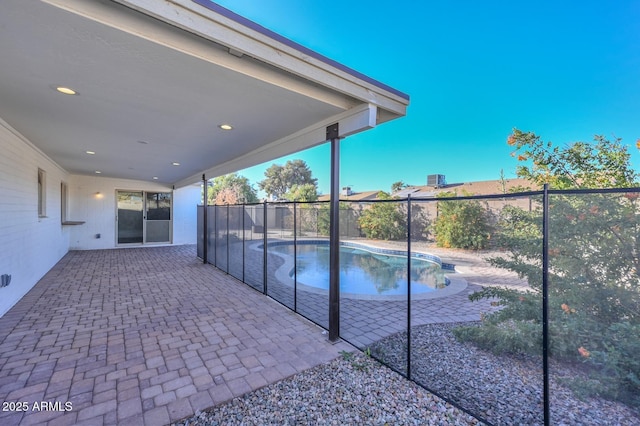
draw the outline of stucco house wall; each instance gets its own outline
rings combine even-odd
[[[70,197],[68,219],[76,221],[84,221],[84,224],[72,227],[70,235],[70,248],[76,250],[115,248],[116,244],[116,190],[151,191],[172,192],[172,188],[158,183],[132,180],[72,175],[69,184]],[[199,185],[183,187],[173,191],[173,244],[195,244],[196,232],[196,207],[200,200],[201,189]],[[95,237],[99,234],[100,238]]]
[[[108,249],[116,247],[116,189],[172,191],[172,187],[152,182],[74,175],[70,174],[46,156],[30,142],[0,118],[0,274],[12,275],[9,286],[0,288],[0,317],[4,314],[22,297],[70,250]],[[173,191],[173,244],[196,244],[196,207],[200,200],[200,185],[190,185]],[[38,169],[45,171],[45,217],[40,217],[38,210]],[[63,181],[68,187],[66,220],[86,222],[78,225],[63,225],[61,187]]]

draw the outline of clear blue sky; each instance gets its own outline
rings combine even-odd
[[[634,143],[640,136],[640,0],[561,1],[397,0],[393,2],[374,0],[218,0],[219,4],[311,49],[410,95],[411,102],[406,116],[342,141],[341,186],[351,185],[355,191],[388,189],[392,183],[400,180],[412,185],[424,185],[428,174],[445,174],[449,183],[498,179],[502,168],[508,178],[515,175],[516,160],[510,157],[506,139],[513,127],[536,133],[544,139],[563,145],[578,140],[591,141],[595,134],[621,137],[633,153],[633,164],[639,167],[640,157]],[[307,162],[318,179],[321,194],[329,192],[329,146],[323,146],[239,172],[255,183],[264,178],[264,170],[273,163],[284,164],[288,158],[301,158]]]

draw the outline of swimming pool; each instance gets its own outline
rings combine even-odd
[[[381,253],[375,253],[360,245],[356,247],[342,244],[340,248],[340,292],[362,295],[407,295],[407,257],[390,250],[385,250]],[[295,272],[297,283],[323,290],[329,290],[329,247],[327,242],[305,242],[297,246],[297,263]],[[439,264],[432,259],[422,259],[412,257],[411,268],[411,293],[416,294],[432,292],[447,286],[447,281]],[[281,244],[269,245],[269,251],[273,251],[289,256],[293,259],[294,250],[293,244]],[[294,272],[292,267],[288,275],[293,278]],[[372,250],[382,250],[370,248]]]

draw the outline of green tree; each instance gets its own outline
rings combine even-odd
[[[406,218],[406,213],[403,213],[399,203],[389,202],[383,202],[379,203],[374,203],[367,209],[363,211],[359,219],[359,224],[364,233],[367,238],[378,239],[399,240],[407,237],[406,231],[407,227]],[[390,200],[393,198],[387,193],[381,190],[376,197],[380,200]]]
[[[546,183],[553,189],[588,188],[620,188],[627,187],[637,184],[638,174],[630,164],[630,154],[619,138],[609,140],[603,136],[595,135],[594,143],[578,142],[561,148],[554,145],[550,142],[543,142],[540,137],[531,132],[523,132],[515,128],[509,137],[507,143],[516,149],[511,154],[521,162],[516,169],[518,177],[527,179],[539,187]]]
[[[438,215],[434,222],[434,231],[436,243],[439,247],[471,249],[481,249],[485,248],[489,240],[490,234],[489,218],[487,209],[483,207],[479,201],[475,200],[453,200],[438,202]],[[450,198],[455,196],[456,194],[449,192],[438,194],[438,198]]]
[[[636,356],[640,348],[640,207],[638,191],[615,194],[550,194],[549,282],[548,289],[550,356],[567,360],[582,361],[594,366],[592,380],[587,386],[582,382],[575,384],[584,392],[590,391],[640,407],[640,359]],[[485,317],[482,327],[461,328],[455,331],[458,337],[495,351],[539,353],[542,342],[542,207],[539,202],[532,212],[515,207],[504,208],[498,221],[497,243],[509,254],[489,259],[493,265],[515,272],[529,283],[530,290],[525,292],[504,288],[490,287],[470,296],[472,300],[495,297],[502,309]],[[516,148],[512,155],[521,163],[517,169],[518,176],[526,178],[536,186],[548,183],[552,189],[595,188],[624,188],[638,186],[639,174],[631,167],[629,151],[619,139],[609,140],[598,135],[592,144],[579,142],[560,148],[541,141],[537,135],[514,130],[507,143]]]
[[[401,190],[408,187],[408,185],[402,181],[396,181],[398,182],[394,182],[391,186],[391,192],[392,194]]]
[[[264,191],[269,195],[276,198],[283,198],[290,189],[296,185],[301,186],[309,184],[314,186],[317,194],[317,179],[312,177],[312,172],[304,160],[297,159],[287,161],[284,166],[273,164],[265,171],[265,179],[258,183],[260,189]]]
[[[208,200],[208,204],[232,204],[253,203],[258,202],[257,193],[247,178],[236,173],[233,173],[217,177],[209,181]]]
[[[296,184],[292,185],[284,196],[285,199],[289,201],[298,201],[307,202],[316,201],[318,197],[316,185],[309,183],[305,184]]]
[[[501,169],[499,178],[498,183],[498,187],[500,191],[500,193],[505,194],[507,193],[507,188],[506,190],[507,185],[507,181],[504,173],[504,169]]]

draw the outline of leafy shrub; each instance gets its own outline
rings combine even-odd
[[[596,376],[601,384],[600,388],[595,389],[595,393],[599,393],[610,398],[626,402],[633,406],[640,407],[640,359],[638,355],[640,351],[640,325],[625,322],[615,324],[609,327],[601,343],[602,348],[583,355],[587,357],[589,362],[596,366]]]
[[[438,216],[434,223],[434,227],[435,239],[438,246],[448,248],[481,249],[485,248],[489,240],[490,234],[490,229],[487,210],[477,200],[453,200],[439,202],[438,207]],[[452,197],[456,194],[448,193],[438,195],[443,198]]]
[[[585,363],[591,374],[588,380],[576,380],[573,386],[583,393],[596,394],[615,399],[640,407],[640,310],[640,206],[638,192],[614,194],[568,194],[560,193],[550,194],[549,215],[550,228],[548,286],[549,356],[572,362]],[[515,272],[530,284],[527,292],[504,288],[487,288],[470,296],[471,300],[489,299],[503,309],[485,316],[480,327],[458,329],[455,333],[459,338],[498,352],[540,353],[542,334],[542,210],[538,199],[535,210],[529,212],[516,207],[505,207],[499,216],[495,241],[507,254],[489,259],[492,265]],[[533,134],[515,130],[507,142],[523,152],[517,156],[520,161],[532,161],[532,166],[521,165],[517,173],[538,185],[547,183],[558,189],[637,186],[638,173],[630,166],[628,150],[618,142],[596,137],[595,144],[576,143],[561,149],[542,142]]]
[[[407,238],[407,222],[406,213],[403,212],[399,203],[389,202],[384,202],[380,203],[373,203],[368,209],[364,209],[359,219],[359,224],[363,232],[367,238],[376,239],[397,240]],[[381,190],[378,195],[378,199],[383,200],[392,200],[391,196]]]
[[[529,321],[516,321],[511,319],[501,322],[490,322],[483,324],[482,328],[470,326],[454,328],[453,333],[460,341],[467,342],[472,342],[481,348],[497,354],[504,353],[529,353],[540,354],[542,345],[542,328],[540,323]]]
[[[341,235],[345,235],[351,224],[358,221],[358,212],[350,207],[350,204],[346,202],[339,202],[339,226]],[[316,224],[318,233],[322,235],[329,236],[330,232],[330,203],[323,203],[316,207],[316,216],[317,224]]]

